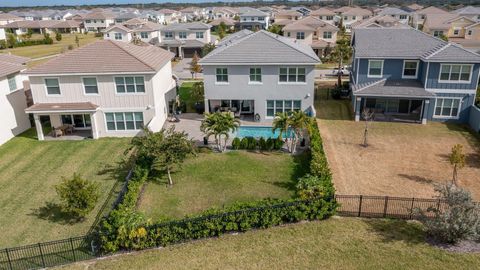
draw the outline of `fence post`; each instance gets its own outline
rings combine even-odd
[[[76,257],[74,248],[73,243],[73,242],[72,238],[68,239],[70,240],[71,248],[73,257],[73,261],[76,262]]]
[[[387,213],[388,201],[388,196],[385,196],[385,201],[384,205],[383,218],[385,218]]]
[[[43,253],[41,246],[41,243],[38,243],[38,245],[42,261],[43,267],[44,269],[46,266]]]
[[[359,202],[358,217],[362,216],[361,215],[361,213],[362,205],[363,195],[360,195]]]
[[[441,210],[440,209],[440,204],[441,200],[439,199],[438,198],[437,207],[437,211]]]
[[[413,214],[413,210],[414,202],[415,198],[414,197],[412,198],[411,209],[409,219],[412,219]]]
[[[12,264],[8,250],[8,248],[5,249],[6,253],[7,259],[9,265],[9,269],[13,270],[13,268]]]

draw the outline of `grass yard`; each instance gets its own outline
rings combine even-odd
[[[466,254],[450,253],[424,243],[424,234],[419,224],[393,220],[344,218],[335,217],[328,220],[291,225],[249,232],[236,235],[225,235],[218,238],[203,240],[157,249],[111,257],[99,260],[83,262],[63,267],[66,269],[229,269],[395,269],[480,269],[480,254]]]
[[[88,231],[101,207],[117,179],[126,173],[119,170],[118,164],[130,140],[123,138],[107,138],[96,140],[74,141],[36,141],[34,129],[14,138],[0,147],[0,189],[3,193],[0,197],[0,248],[5,247],[36,243],[42,241],[53,240],[82,235]],[[55,204],[51,205],[50,202],[56,203],[57,196],[53,186],[61,182],[62,177],[71,177],[74,172],[78,172],[85,178],[92,180],[100,185],[100,199],[95,209],[83,222],[71,224],[66,220]]]
[[[431,197],[434,193],[433,188],[435,184],[451,180],[452,168],[448,160],[448,156],[452,146],[458,143],[463,145],[467,156],[466,166],[459,173],[459,185],[471,191],[476,199],[480,201],[480,172],[479,139],[468,128],[459,125],[430,122],[426,125],[401,123],[377,122],[371,122],[369,132],[369,147],[365,148],[360,145],[363,139],[364,122],[353,122],[350,100],[326,100],[325,93],[316,91],[316,103],[318,122],[325,145],[325,149],[333,174],[333,179],[338,194],[346,194],[383,195],[413,197]]]
[[[188,82],[183,82],[181,86],[179,88],[178,94],[180,98],[181,102],[186,104],[186,112],[188,113],[192,113],[196,112],[195,107],[195,102],[192,97],[191,94],[193,86],[196,82],[197,81],[186,81]]]
[[[76,48],[75,38],[75,34],[62,34],[62,39],[60,42],[56,41],[54,35],[51,35],[54,41],[54,43],[50,45],[39,45],[22,47],[14,48],[10,49],[0,50],[0,53],[11,53],[15,55],[27,57],[34,59],[47,56],[59,54],[68,51],[68,45],[72,45]],[[85,34],[76,34],[79,38],[80,44],[80,47],[100,39],[95,37],[93,33]],[[32,39],[40,39],[44,36],[37,35],[32,37]],[[32,65],[30,63],[30,68]]]
[[[139,210],[154,220],[165,217],[174,218],[181,218],[188,214],[194,214],[211,207],[219,207],[239,201],[248,201],[266,198],[288,198],[294,195],[296,179],[306,172],[304,156],[294,158],[288,154],[276,153],[258,153],[239,151],[235,151],[221,154],[211,153],[202,153],[186,161],[182,169],[173,175],[174,187],[168,187],[166,179],[148,182],[140,201]]]

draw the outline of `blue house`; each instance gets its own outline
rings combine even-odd
[[[381,121],[405,121],[425,124],[428,121],[449,121],[463,123],[468,122],[470,109],[474,103],[476,91],[479,79],[480,55],[467,50],[458,45],[441,40],[414,29],[373,28],[375,29],[356,29],[352,37],[353,55],[352,69],[350,80],[353,107],[355,112],[355,121],[360,121],[363,111],[367,108],[374,112],[374,119]]]

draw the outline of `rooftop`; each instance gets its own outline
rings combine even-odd
[[[391,97],[410,97],[427,98],[435,96],[434,94],[425,90],[423,85],[420,81],[416,80],[396,80],[380,79],[377,81],[356,85],[352,85],[353,89],[352,89],[356,96],[368,96]]]
[[[13,74],[22,70],[26,68],[24,65],[28,60],[29,62],[29,58],[22,57],[9,54],[0,54],[0,77],[9,76],[7,75]]]

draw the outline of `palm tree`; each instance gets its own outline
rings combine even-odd
[[[217,146],[218,150],[222,152],[226,150],[227,141],[228,141],[230,133],[231,133],[237,130],[240,124],[239,120],[234,118],[234,116],[230,113],[215,112],[217,113],[206,113],[205,117],[202,121],[200,129],[207,135],[207,138],[213,135]],[[222,138],[223,137],[224,144],[222,147]]]
[[[290,148],[288,142],[288,132],[290,124],[290,117],[288,113],[286,112],[282,112],[284,113],[277,113],[275,119],[273,120],[272,127],[272,131],[274,134],[277,129],[279,130],[279,135],[278,139],[282,140],[282,135],[285,134],[287,135],[287,147],[290,152]]]
[[[301,111],[294,111],[290,117],[290,125],[293,130],[293,136],[292,140],[291,153],[295,153],[297,144],[299,139],[303,137],[303,133],[308,126],[311,122],[312,118],[308,116],[305,112]]]

